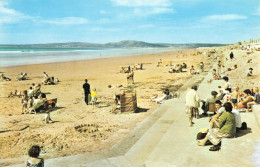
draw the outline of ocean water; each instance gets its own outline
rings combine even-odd
[[[85,60],[105,58],[124,56],[134,55],[138,55],[150,53],[157,53],[170,51],[181,50],[181,48],[130,48],[132,49],[127,48],[99,49],[80,49],[62,48],[58,49],[48,48],[19,48],[1,47],[0,45],[0,67],[5,67],[25,65],[34,64],[41,64],[45,63],[62,62],[70,61]]]

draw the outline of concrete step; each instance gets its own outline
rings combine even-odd
[[[180,167],[185,166],[208,166],[212,161],[212,156],[216,157],[215,161],[218,167],[220,163],[220,154],[215,152],[210,152],[209,149],[210,146],[201,147],[197,146],[196,136],[200,128],[209,128],[208,117],[193,120],[195,121],[194,127],[189,127],[186,116],[183,112],[175,119],[179,120],[175,122],[168,131],[163,137],[154,149],[153,151],[145,161],[145,166],[149,167],[164,166],[175,166]]]
[[[241,116],[242,122],[246,122],[247,124],[248,129],[246,130],[242,130],[238,133],[236,138],[228,139],[227,138],[223,139],[222,138],[221,154],[222,154],[221,158],[223,162],[230,166],[254,166],[252,159],[253,159],[252,154],[252,152],[254,152],[258,142],[260,138],[259,137],[259,130],[258,125],[255,118],[254,113],[241,113]],[[243,158],[241,158],[241,155],[243,155]],[[228,160],[232,159],[232,161]]]
[[[257,105],[253,105],[252,107],[252,111],[254,115],[258,128],[260,129],[260,106],[258,103]]]
[[[103,160],[92,161],[94,162],[89,162],[85,164],[80,165],[77,167],[81,166],[79,167],[117,167],[111,163],[108,159],[101,159]]]
[[[190,133],[192,128],[189,126],[188,119],[185,115],[185,102],[186,92],[183,92],[181,97],[177,100],[172,102],[172,107],[167,111],[162,116],[144,136],[125,154],[126,157],[136,164],[142,165],[145,161],[145,166],[157,166],[160,164],[162,165],[165,161],[165,157],[170,156],[166,164],[171,165],[176,165],[170,163],[172,160],[173,151],[177,154],[187,152],[182,150],[182,148],[186,148],[185,145],[190,145],[190,140],[192,133]],[[194,135],[194,141],[196,146],[196,137],[196,132]],[[175,146],[171,147],[170,143],[173,143]],[[167,125],[163,125],[163,123],[170,123]],[[185,143],[182,139],[185,138],[186,142]],[[162,148],[165,148],[162,152]]]
[[[170,109],[169,107],[165,108],[165,112],[159,120],[153,124],[153,126],[141,137],[129,151],[125,154],[126,158],[130,160],[133,164],[138,165],[143,163],[144,161],[149,155],[157,144],[172,125],[175,122],[176,114],[174,114],[173,110],[179,111],[180,112],[184,112],[177,109],[184,104],[183,103],[179,103],[178,101],[174,99],[175,100],[168,100],[167,103],[171,103],[171,105],[175,104],[174,110],[172,107]],[[162,108],[160,107],[160,109],[164,109]]]

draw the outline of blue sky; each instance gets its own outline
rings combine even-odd
[[[115,42],[123,40],[137,40],[149,42],[178,43],[232,43],[260,37],[260,0],[0,0],[0,44],[21,44],[44,43],[67,42],[83,42],[100,43]]]

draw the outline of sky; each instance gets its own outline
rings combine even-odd
[[[28,44],[51,43],[74,42],[106,43],[111,42],[116,42],[124,40],[135,40],[156,43],[233,43],[241,41],[246,41],[260,37],[260,0],[0,0],[0,44]]]

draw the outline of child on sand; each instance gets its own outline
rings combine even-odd
[[[91,93],[91,96],[92,108],[95,108],[97,99],[97,93],[95,87]]]
[[[25,114],[23,113],[27,110],[27,106],[29,98],[27,94],[27,92],[25,89],[24,94],[25,95],[23,95],[21,103],[23,104],[22,110],[22,114]]]
[[[247,77],[248,75],[248,77],[253,75],[253,68],[249,68],[249,70],[246,75]]]
[[[50,123],[48,122],[53,123],[52,119],[50,117],[50,110],[47,110],[46,112],[45,121],[46,123]]]
[[[231,98],[232,106],[235,108],[237,108],[238,99],[240,98],[239,87],[237,86],[236,85],[235,89],[231,94]]]
[[[195,71],[194,66],[191,66],[190,73],[192,75],[194,75]]]

